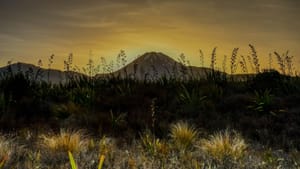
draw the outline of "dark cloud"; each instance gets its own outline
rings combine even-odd
[[[105,46],[104,42],[99,42],[99,39],[105,41],[111,45],[120,43],[124,41],[125,44],[132,40],[136,44],[137,39],[124,39],[131,36],[143,40],[147,43],[153,35],[160,33],[157,38],[176,39],[180,41],[184,34],[194,41],[195,36],[202,36],[206,38],[210,36],[209,40],[218,42],[233,41],[237,42],[260,41],[266,44],[266,41],[273,41],[278,47],[281,42],[284,47],[289,45],[293,47],[298,45],[300,41],[300,36],[297,30],[300,30],[299,11],[300,1],[296,0],[220,0],[189,0],[185,1],[179,0],[92,0],[85,1],[81,0],[74,0],[70,1],[66,0],[0,0],[0,54],[4,57],[8,56],[10,50],[12,56],[17,52],[15,47],[18,46],[19,53],[23,50],[27,50],[28,55],[32,49],[25,49],[36,45],[41,50],[47,45],[51,48],[75,48],[91,46],[92,47],[97,46],[101,49],[101,45]],[[183,37],[186,41],[188,37]]]

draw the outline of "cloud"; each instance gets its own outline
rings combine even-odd
[[[0,18],[1,22],[0,31],[0,47],[5,46],[6,50],[11,51],[18,50],[20,54],[23,50],[27,50],[29,56],[32,49],[36,49],[40,52],[46,48],[56,49],[58,51],[69,51],[74,49],[84,51],[95,48],[102,50],[108,50],[108,48],[118,48],[131,46],[131,48],[138,46],[146,45],[151,43],[151,47],[157,45],[159,49],[160,46],[179,47],[181,44],[183,48],[191,46],[195,47],[197,43],[247,43],[254,41],[260,42],[263,44],[275,44],[278,46],[295,46],[300,43],[300,35],[297,30],[300,30],[299,11],[300,1],[294,0],[254,0],[250,1],[242,0],[187,0],[185,1],[179,0],[88,0],[88,1],[76,0],[69,1],[65,0],[24,0],[20,1],[16,0],[0,0]],[[182,50],[191,50],[189,48]],[[18,49],[14,48],[18,45]],[[7,51],[4,55],[8,55]]]

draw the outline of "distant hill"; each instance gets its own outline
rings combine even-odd
[[[59,70],[51,69],[46,69],[36,66],[32,64],[22,63],[16,63],[9,65],[0,68],[0,78],[10,73],[14,74],[21,73],[28,76],[29,78],[41,81],[43,81],[47,82],[48,80],[52,83],[56,83],[54,84],[60,83],[64,83],[69,75],[78,76],[83,75],[83,74],[75,72],[68,72]]]

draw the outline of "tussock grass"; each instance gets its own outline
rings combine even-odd
[[[55,135],[41,135],[43,147],[44,146],[54,151],[63,152],[61,151],[65,152],[69,151],[73,153],[79,152],[83,150],[86,146],[88,142],[88,141],[82,131],[69,131],[61,130],[61,132],[59,134]]]
[[[192,126],[187,123],[187,122],[180,121],[176,123],[171,125],[170,134],[171,138],[173,141],[176,147],[182,150],[186,150],[192,147],[198,137],[198,131]]]
[[[78,168],[82,169],[105,168],[142,168],[153,169],[162,168],[169,169],[174,168],[178,169],[223,168],[241,169],[256,168],[272,169],[275,168],[299,168],[299,151],[287,152],[271,149],[266,150],[258,145],[251,145],[251,151],[246,151],[247,145],[241,136],[233,131],[226,130],[212,135],[207,139],[203,140],[195,139],[191,146],[199,146],[200,150],[196,148],[190,149],[183,152],[178,151],[178,147],[174,146],[174,140],[168,140],[163,138],[159,139],[149,135],[146,141],[154,147],[154,153],[148,153],[146,147],[141,147],[142,140],[133,140],[132,144],[125,143],[117,147],[109,148],[108,146],[113,143],[110,139],[105,137],[95,142],[93,148],[83,152],[75,153],[68,151],[64,152],[60,149],[55,152],[51,151],[49,147],[40,147],[39,144],[32,144],[26,141],[24,147],[20,152],[19,146],[13,147],[11,158],[4,163],[4,168],[20,168],[24,169],[41,168]],[[22,136],[16,136],[13,140],[5,138],[5,146],[8,140],[10,145],[23,145]],[[88,140],[83,134],[81,141]],[[60,133],[56,135],[51,134],[53,138],[61,135]],[[179,124],[182,127],[183,121]],[[40,140],[33,140],[33,143]],[[185,123],[190,128],[192,126]],[[196,142],[200,141],[201,145]],[[73,131],[78,134],[77,131]],[[0,167],[1,169],[1,160]]]
[[[237,160],[243,157],[245,154],[246,149],[248,145],[247,145],[245,141],[241,136],[241,135],[235,132],[230,132],[227,128],[225,131],[216,133],[210,136],[210,138],[201,140],[200,150],[201,149],[202,150],[208,155],[214,159],[218,161],[223,161],[227,159]]]

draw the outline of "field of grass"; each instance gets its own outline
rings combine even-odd
[[[252,53],[251,64],[240,58],[240,65],[246,74],[247,65],[251,65],[256,74],[238,78],[234,78],[213,70],[208,72],[205,78],[192,77],[187,79],[172,77],[168,78],[162,77],[155,80],[138,80],[134,78],[121,78],[117,76],[106,77],[74,76],[70,75],[67,83],[53,84],[48,82],[31,80],[32,75],[7,71],[1,75],[0,86],[0,127],[1,131],[0,140],[0,168],[46,168],[89,168],[189,168],[193,169],[216,168],[299,168],[300,162],[300,113],[300,78],[292,74],[292,66],[291,59],[288,55],[282,56],[275,52],[279,62],[279,71],[273,70],[261,71],[254,46],[250,46]],[[231,58],[230,68],[233,75],[236,70],[238,48],[234,48]],[[211,58],[211,68],[215,67],[215,48]]]
[[[34,168],[49,169],[55,168],[59,169],[68,168],[72,169],[79,168],[97,169],[106,168],[127,168],[131,169],[140,168],[154,169],[159,168],[169,169],[176,168],[184,169],[225,168],[252,168],[263,169],[284,168],[299,169],[300,153],[296,150],[286,151],[279,149],[271,149],[244,139],[239,132],[227,129],[207,135],[201,134],[200,130],[197,130],[185,122],[178,122],[170,126],[170,135],[161,139],[156,137],[149,131],[141,133],[139,137],[134,139],[129,142],[123,142],[122,138],[116,138],[101,136],[94,136],[82,131],[70,131],[62,130],[57,133],[48,133],[42,132],[34,133],[30,130],[23,130],[13,135],[1,135],[0,143],[1,147],[0,153],[1,157],[0,168],[15,168],[30,169]]]

